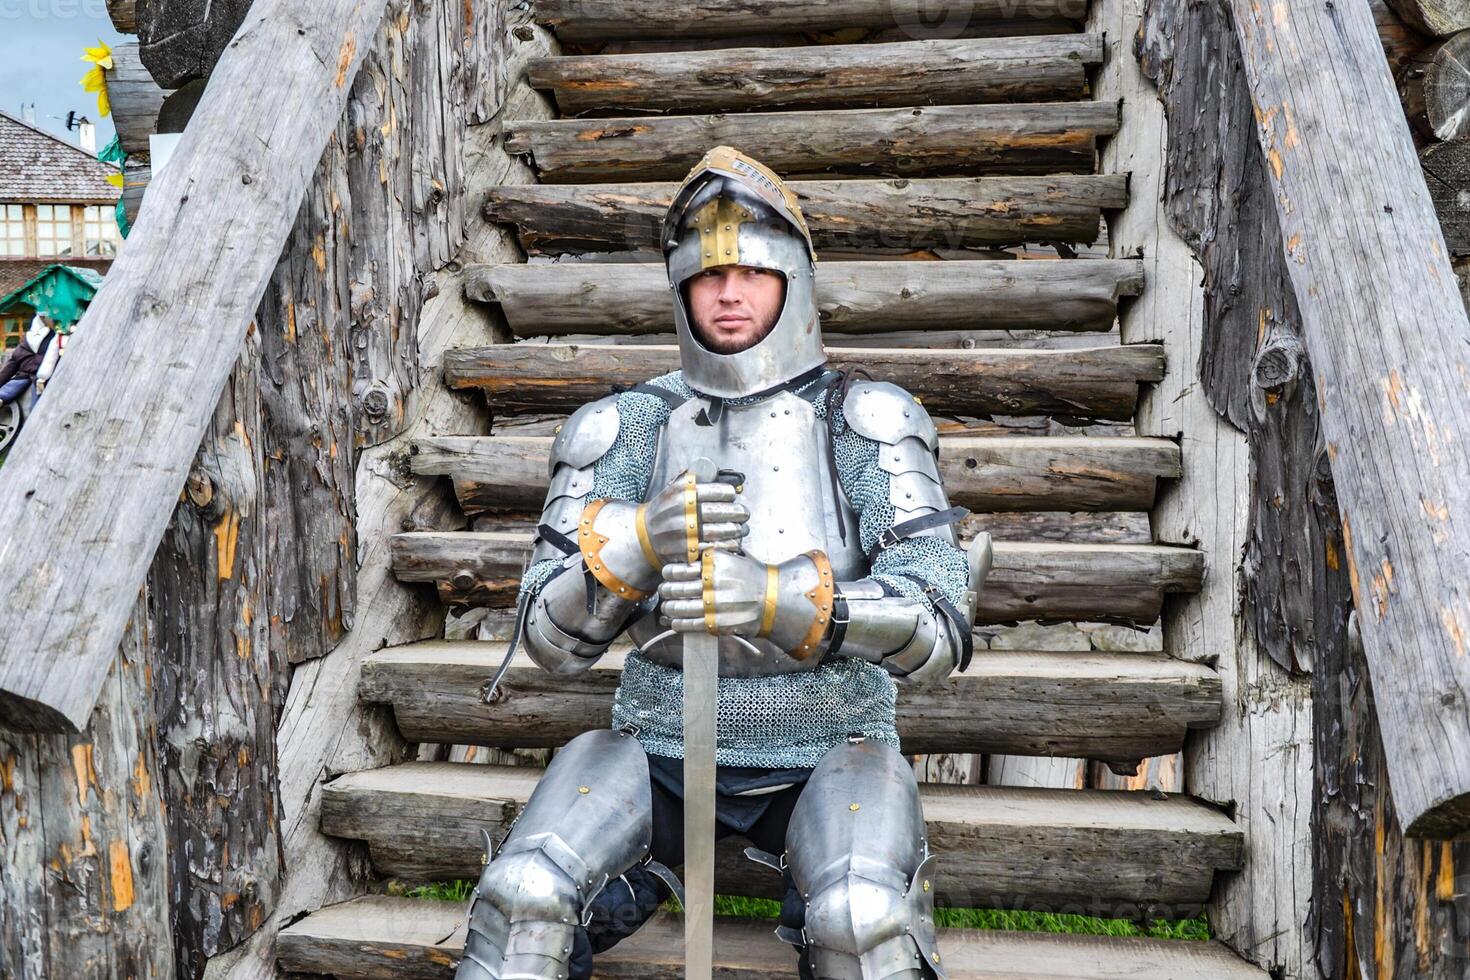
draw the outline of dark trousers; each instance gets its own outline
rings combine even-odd
[[[762,850],[778,856],[785,850],[786,829],[810,770],[765,770],[720,766],[717,777],[716,840],[738,834]],[[638,930],[672,894],[666,883],[639,864],[618,879],[613,879],[591,904],[588,924],[576,932],[570,963],[569,980],[588,980],[592,975],[594,954],[607,950]],[[682,761],[649,757],[653,807],[651,857],[671,869],[683,864],[683,836]],[[805,905],[787,872],[780,916],[780,923],[799,932],[804,924]],[[795,779],[795,785],[755,796],[739,795],[741,789]],[[800,965],[801,977],[810,978],[810,971],[803,954]]]

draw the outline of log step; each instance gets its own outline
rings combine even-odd
[[[583,120],[516,120],[506,123],[506,151],[515,154],[529,154],[543,184],[628,180],[681,180],[711,146],[729,143],[787,178],[825,174],[883,176],[1086,173],[1094,172],[1096,140],[1117,133],[1120,105],[1109,101],[1062,102],[749,113]]]
[[[930,847],[940,855],[935,885],[938,903],[954,907],[1019,908],[1121,917],[1188,916],[1196,914],[1208,896],[1215,871],[1241,867],[1244,835],[1223,812],[1183,795],[1162,797],[1126,791],[920,785]],[[414,882],[477,877],[482,859],[481,827],[499,841],[541,777],[541,769],[441,762],[414,762],[342,775],[322,786],[321,827],[329,835],[365,841],[379,873]],[[721,894],[777,896],[781,878],[742,857],[743,841],[728,837],[717,848],[717,888]]]
[[[899,694],[898,723],[904,753],[972,752],[1090,758],[1126,767],[1140,760],[1181,750],[1186,729],[1216,725],[1222,712],[1219,675],[1208,666],[1183,662],[1163,654],[979,650],[967,671],[942,684],[905,686]],[[520,651],[489,705],[481,697],[505,655],[507,643],[477,641],[429,641],[376,652],[362,664],[359,692],[362,701],[392,705],[400,731],[408,741],[524,748],[556,747],[585,731],[610,725],[612,700],[629,646],[614,646],[584,674],[563,677],[545,672]]]
[[[756,34],[804,33],[898,29],[908,36],[920,37],[935,33],[935,9],[925,0],[826,0],[820,3],[793,3],[788,0],[576,0],[534,0],[535,19],[555,32],[562,41],[600,43],[615,40],[714,38]],[[1035,23],[1039,29],[1054,29],[1064,24],[1080,25],[1087,16],[1087,4],[1071,0],[1031,0],[1021,5],[1012,0],[970,0],[961,7],[966,21],[958,24],[953,16],[945,17],[937,27],[948,32],[988,23],[1008,24],[1023,30]]]
[[[1268,974],[1244,961],[1222,943],[1036,933],[998,930],[940,929],[939,948],[951,980],[1268,980]],[[318,910],[282,929],[276,945],[279,964],[289,973],[324,974],[373,980],[450,980],[464,947],[467,904],[377,896],[366,896]],[[715,923],[715,976],[721,980],[793,980],[797,975],[794,950],[775,938],[771,921],[720,917]],[[683,924],[676,916],[660,913],[630,938],[597,957],[597,977],[607,980],[684,980]]]
[[[1098,239],[1102,210],[1122,208],[1127,204],[1127,174],[1082,174],[1078,175],[874,180],[806,180],[787,183],[798,198],[818,249],[839,248],[905,252],[939,248],[994,247],[1037,241],[1091,244]],[[656,183],[561,185],[526,184],[504,185],[490,191],[485,209],[487,220],[517,225],[523,247],[531,254],[555,255],[586,252],[657,251],[660,224],[678,184]]]
[[[1059,101],[1086,97],[1088,67],[1102,63],[1102,36],[1090,32],[1045,36],[901,41],[892,43],[728,48],[650,53],[535,58],[528,63],[527,76],[532,87],[553,93],[558,109],[567,117],[597,112],[652,112],[707,113],[726,111],[951,105],[971,103]]]
[[[989,624],[1038,619],[1151,625],[1158,617],[1165,593],[1198,591],[1203,575],[1203,554],[1193,548],[1152,545],[1101,545],[1018,542],[997,542],[994,547],[994,564],[980,599],[978,623]],[[520,532],[419,531],[394,535],[391,542],[394,573],[401,581],[438,583],[442,600],[452,605],[512,606],[531,550],[531,534]]]
[[[1113,325],[1120,296],[1140,293],[1145,283],[1142,262],[1136,259],[1061,259],[1053,260],[970,260],[950,262],[892,261],[851,261],[818,263],[816,277],[818,304],[824,331],[856,335],[893,331],[1042,329],[1065,331],[1108,331]],[[472,265],[465,269],[466,295],[476,301],[497,303],[517,336],[616,335],[670,333],[673,322],[673,306],[664,265],[652,263],[538,263]]]
[[[1141,344],[1070,349],[926,349],[828,348],[829,362],[834,369],[863,368],[874,377],[897,383],[919,398],[932,413],[978,416],[1042,414],[1087,419],[1126,421],[1134,416],[1140,384],[1160,381],[1164,371],[1163,349],[1160,345]],[[678,347],[671,345],[585,345],[551,344],[509,344],[449,350],[444,361],[445,382],[452,388],[483,390],[495,415],[566,414],[620,386],[627,388],[680,367]]]
[[[1067,436],[1016,437],[942,436],[940,440],[940,472],[951,503],[978,512],[1060,511],[1146,511],[1152,507],[1158,480],[1181,475],[1180,447],[1171,440],[1152,438]],[[546,497],[551,438],[547,437],[430,437],[413,442],[411,464],[416,474],[450,476],[463,511],[471,516],[491,511],[538,514]]]

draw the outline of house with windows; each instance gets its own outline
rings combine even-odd
[[[115,167],[98,159],[94,153],[47,132],[21,118],[0,110],[0,297],[12,300],[0,307],[0,347],[7,349],[18,344],[36,310],[25,298],[52,294],[49,289],[36,287],[53,281],[70,287],[105,274],[122,241],[114,214],[120,190],[108,177],[117,173]],[[83,272],[57,272],[56,265]]]

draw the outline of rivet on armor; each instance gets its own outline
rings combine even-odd
[[[856,802],[850,804],[849,811],[856,812],[860,810],[860,804]]]
[[[928,892],[931,886],[929,880],[924,880],[922,886],[924,892]]]
[[[590,794],[590,787],[586,786],[580,786],[578,790],[580,794],[585,795]]]
[[[934,963],[939,963],[941,958],[939,952],[934,952],[932,955],[932,959]]]

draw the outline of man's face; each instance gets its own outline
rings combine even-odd
[[[725,265],[704,270],[694,275],[687,284],[687,300],[696,335],[707,349],[720,354],[734,354],[748,349],[766,337],[775,326],[784,302],[785,279],[779,272],[747,266]]]

